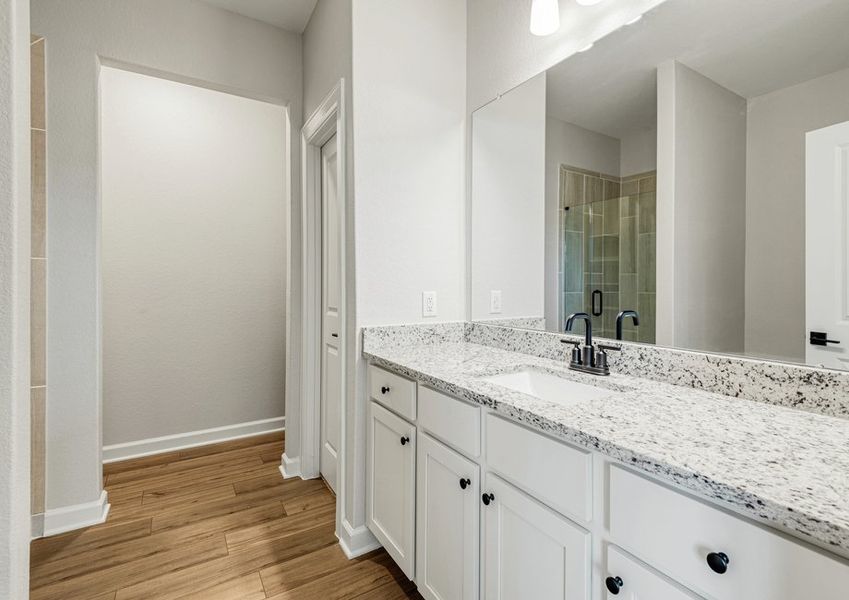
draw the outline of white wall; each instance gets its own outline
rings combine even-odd
[[[0,597],[14,600],[27,598],[29,584],[30,490],[29,329],[30,195],[29,16],[28,2],[24,0],[0,0],[0,70],[2,77],[0,88],[0,175],[0,457],[0,591]]]
[[[620,173],[622,177],[643,173],[655,170],[657,165],[657,128],[632,131],[621,137]]]
[[[849,68],[794,86],[751,99],[748,105],[746,249],[746,275],[745,342],[747,354],[804,362],[806,345],[805,300],[805,133],[817,129],[849,120]]]
[[[353,4],[353,116],[355,164],[356,327],[386,323],[421,322],[421,291],[430,290],[438,292],[438,321],[464,319],[464,222],[465,202],[466,12],[465,3],[452,0],[433,0],[426,2],[398,2],[394,0],[359,0]],[[344,525],[364,531],[365,440],[365,367],[357,352],[356,381],[348,399],[346,463],[348,467]]]
[[[554,65],[587,45],[607,35],[638,15],[642,14],[666,0],[630,0],[626,2],[604,2],[592,7],[581,7],[571,0],[560,0],[561,29],[553,35],[543,37],[533,36],[529,31],[530,2],[511,0],[468,0],[468,106],[471,111]]]
[[[681,64],[673,61],[659,68],[658,83],[660,135],[658,139],[658,224],[657,250],[658,262],[657,301],[658,344],[685,348],[726,352],[743,352],[743,317],[745,272],[743,256],[745,252],[746,152],[746,100]]]
[[[284,161],[285,109],[281,106],[104,66],[101,75],[103,374],[103,441],[106,446],[283,416],[284,408],[284,317],[286,244]]]
[[[348,0],[319,0],[303,34],[303,115],[305,121],[340,80],[344,79],[346,126],[346,215],[354,215],[352,92],[352,3]],[[287,343],[295,343],[294,348],[287,353],[287,419],[289,423],[285,442],[287,458],[294,459],[301,455],[300,432],[296,424],[300,422],[300,306],[299,294],[295,294],[290,301]],[[298,289],[301,274],[300,265],[300,208],[297,202],[293,202],[293,225],[290,264],[290,286]],[[352,244],[346,255],[346,294],[348,310],[355,314],[355,255]],[[356,320],[348,318],[345,339],[347,365],[356,364],[358,354]],[[346,369],[347,387],[352,398],[356,383],[356,370]],[[353,218],[348,218],[346,239],[354,240]]]
[[[52,133],[48,156],[50,288],[48,350],[51,390],[47,405],[47,509],[95,501],[101,494],[101,430],[99,266],[98,132],[98,57],[150,69],[223,90],[237,90],[244,95],[287,103],[293,131],[299,131],[301,112],[301,59],[300,36],[196,2],[113,0],[107,3],[96,0],[32,0],[33,29],[47,38],[48,119]],[[298,173],[298,137],[293,136],[292,171]]]
[[[471,293],[472,319],[477,320],[492,318],[543,317],[544,311],[545,164],[546,158],[545,75],[541,74],[474,112],[472,147]],[[494,289],[502,293],[502,310],[500,314],[491,313],[490,296]]]

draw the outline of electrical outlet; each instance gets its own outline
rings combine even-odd
[[[422,293],[422,317],[433,317],[437,316],[437,295],[435,291],[426,291]]]
[[[501,290],[491,290],[490,305],[490,314],[500,314],[502,311],[502,294]]]

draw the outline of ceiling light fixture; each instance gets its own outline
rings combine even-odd
[[[557,0],[533,0],[531,8],[530,27],[530,31],[533,35],[542,36],[547,36],[559,30],[560,26],[559,4]]]

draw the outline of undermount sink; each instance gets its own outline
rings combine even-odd
[[[522,369],[515,372],[486,377],[481,380],[547,401],[565,406],[588,400],[606,397],[615,393],[613,390],[580,383],[563,378],[544,371],[533,369]]]

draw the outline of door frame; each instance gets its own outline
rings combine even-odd
[[[332,136],[337,135],[337,193],[340,199],[340,321],[340,361],[342,396],[340,403],[340,449],[338,455],[338,475],[337,480],[338,498],[344,500],[347,393],[347,351],[349,347],[347,323],[346,254],[347,204],[345,115],[344,106],[344,78],[340,80],[307,120],[301,132],[302,165],[301,257],[301,341],[296,347],[301,353],[300,386],[300,475],[303,479],[316,478],[320,475],[321,375],[321,259],[322,246],[321,215],[321,148]]]

